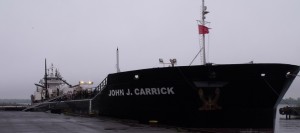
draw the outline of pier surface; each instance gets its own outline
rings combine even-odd
[[[139,132],[148,133],[170,133],[177,132],[175,128],[167,128],[155,127],[148,125],[139,124],[135,122],[119,120],[110,118],[102,117],[88,117],[72,116],[60,114],[54,114],[42,112],[32,112],[10,111],[0,111],[0,133],[60,133],[64,132],[69,133],[109,133],[120,132],[124,133],[128,132],[133,133],[141,133]]]
[[[206,129],[191,129],[181,128],[167,127],[146,125],[140,124],[134,121],[127,121],[104,117],[88,117],[74,116],[59,114],[54,114],[42,112],[32,112],[10,111],[0,111],[0,133],[59,133],[63,132],[70,133],[114,133],[118,132],[119,133],[168,133],[184,133],[207,132]],[[286,120],[284,116],[279,113],[279,109],[284,107],[287,105],[279,105],[276,116],[275,133],[299,133],[300,128],[300,124],[299,119],[294,119]],[[208,131],[211,133],[226,133],[237,132],[235,131],[231,131],[227,129],[226,131],[222,130],[215,131],[215,129],[212,131]],[[244,131],[242,132],[252,133],[250,132],[259,133],[252,130],[248,131]],[[269,132],[263,131],[263,133],[267,133]]]

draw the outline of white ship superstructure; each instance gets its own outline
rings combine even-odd
[[[69,84],[66,80],[64,80],[60,73],[58,69],[53,66],[53,63],[49,69],[47,69],[46,60],[45,61],[45,71],[44,78],[41,79],[38,84],[35,84],[36,88],[35,92],[34,93],[31,97],[32,103],[36,103],[47,102],[60,98],[64,98],[66,100],[71,100],[85,98],[93,96],[92,93],[94,91],[92,86],[93,82],[89,81],[87,82],[81,81],[80,80],[78,84],[73,86]]]
[[[39,102],[56,97],[68,92],[73,92],[74,88],[68,83],[64,80],[60,73],[58,69],[53,66],[53,63],[49,69],[46,69],[46,61],[45,63],[45,76],[39,82],[39,84],[35,84],[36,86],[36,90],[34,94],[33,96],[32,94],[32,102],[34,103]]]

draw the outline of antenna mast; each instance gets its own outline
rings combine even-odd
[[[205,49],[205,34],[202,34],[202,39],[203,37],[202,41],[203,45],[203,63],[205,66],[206,62],[206,56],[205,52],[206,54]],[[204,4],[204,0],[202,0],[202,25],[205,26],[205,17],[204,14],[205,16],[204,11],[206,10],[206,6]]]
[[[47,75],[48,77],[47,72],[47,67],[46,58],[45,61],[45,73],[44,77],[45,83],[45,99],[48,99],[49,97],[48,92],[48,88],[47,90],[48,86],[47,81]]]
[[[205,17],[206,19],[205,15],[210,12],[206,11],[207,7],[205,5],[204,0],[202,0],[202,14],[201,12],[202,16],[200,17],[202,17],[201,21],[199,21],[200,24],[198,26],[199,30],[200,42],[200,46],[202,42],[202,48],[200,48],[200,51],[203,50],[202,53],[202,55],[203,59],[202,57],[203,64],[204,66],[207,62],[206,61],[205,43],[205,34],[208,34],[209,32],[209,28],[204,25],[206,24]]]
[[[120,72],[119,63],[119,52],[117,47],[117,49],[116,58],[117,62],[116,66],[117,72]]]

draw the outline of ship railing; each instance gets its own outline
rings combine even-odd
[[[91,99],[95,99],[93,98],[97,97],[97,95],[101,93],[104,88],[106,87],[107,83],[107,76],[99,85],[94,88],[94,92],[96,95]]]
[[[107,76],[99,85],[94,88],[94,95],[95,93],[94,97],[92,97],[89,101],[89,106],[88,111],[90,115],[97,114],[97,110],[96,108],[98,107],[95,107],[95,103],[94,102],[98,100],[96,99],[100,97],[97,97],[100,95],[103,90],[107,85]]]
[[[97,98],[100,95],[102,91],[107,85],[107,76],[98,86],[94,87],[93,97],[92,97],[89,99],[74,99],[67,101],[63,101],[66,102],[88,102],[89,106],[88,104],[88,111],[89,115],[97,114],[97,110],[95,106],[95,101],[97,101],[96,97]]]

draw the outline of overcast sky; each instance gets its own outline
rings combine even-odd
[[[35,89],[34,83],[38,83],[44,73],[44,59],[47,58],[48,66],[52,63],[59,69],[63,77],[71,84],[76,84],[81,80],[92,80],[97,85],[110,73],[116,72],[116,50],[118,46],[120,53],[120,65],[121,71],[158,67],[162,67],[158,60],[160,58],[167,60],[171,58],[176,58],[179,66],[189,65],[199,49],[199,38],[196,20],[200,19],[201,0],[0,0],[0,59],[1,63],[0,98],[24,98],[28,99]],[[256,63],[283,63],[300,65],[300,0],[206,0],[209,13],[206,20],[211,22],[208,27],[212,28],[208,37],[208,61],[218,64],[244,63],[252,61]],[[285,97],[300,97],[300,78],[297,77]],[[197,58],[193,65],[199,65],[201,59]]]

